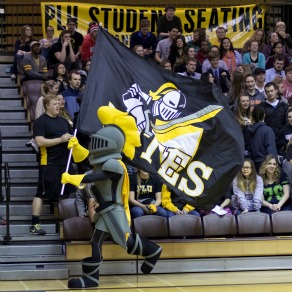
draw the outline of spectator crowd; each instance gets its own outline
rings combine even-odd
[[[158,21],[156,35],[150,31],[150,20],[141,19],[140,30],[131,34],[130,49],[145,59],[186,78],[195,78],[221,92],[222,101],[234,113],[234,123],[238,123],[242,131],[245,145],[244,162],[239,172],[217,205],[228,213],[238,214],[252,212],[262,212],[270,214],[284,210],[292,210],[290,185],[292,181],[292,40],[286,32],[285,22],[276,22],[275,29],[266,36],[264,30],[256,29],[252,36],[247,40],[242,48],[235,48],[224,27],[217,27],[216,32],[216,40],[211,43],[204,28],[196,28],[193,32],[192,40],[187,42],[182,32],[181,19],[175,15],[176,9],[172,4],[165,7],[165,13]],[[48,148],[64,149],[57,146],[68,142],[72,133],[68,129],[74,127],[80,104],[100,24],[96,22],[89,23],[87,36],[83,36],[76,31],[78,19],[70,18],[67,24],[67,29],[62,31],[58,39],[54,37],[54,29],[50,25],[46,29],[47,37],[38,41],[34,40],[31,26],[24,26],[19,40],[15,43],[15,60],[11,70],[11,78],[15,79],[18,73],[22,82],[33,79],[39,79],[45,82],[43,93],[37,108],[39,118],[35,121],[34,133],[38,146]],[[157,178],[140,169],[127,165],[130,176],[130,189],[129,200],[132,218],[152,214],[165,217],[186,214],[197,216],[204,216],[212,211],[201,210],[189,205],[179,196],[160,182]],[[39,224],[44,190],[41,185],[33,204],[32,233],[42,235],[46,234]],[[95,200],[87,188],[76,192],[76,205],[80,216],[86,216],[87,204]],[[64,131],[60,133],[55,124],[50,131],[50,137],[47,134],[42,116],[46,114],[54,118],[61,117]],[[51,164],[58,166],[63,157],[58,158],[54,152],[47,151],[46,155],[52,155]],[[85,163],[74,169],[80,172],[90,171],[90,165]],[[89,138],[82,136],[79,141],[84,147],[88,146]],[[59,192],[47,189],[54,194],[44,198],[57,199]],[[54,180],[58,180],[62,171],[54,171]]]

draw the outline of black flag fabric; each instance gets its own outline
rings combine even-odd
[[[97,117],[97,109],[101,106],[110,105],[133,116],[139,129],[142,146],[136,150],[133,162],[136,166],[152,174],[158,175],[160,179],[190,204],[196,207],[209,209],[216,205],[227,189],[243,162],[244,148],[242,133],[229,108],[224,101],[224,96],[211,85],[204,85],[201,81],[175,74],[159,67],[153,62],[145,60],[130,50],[104,29],[100,29],[98,35],[82,101],[78,121],[78,131],[93,134],[102,127]]]

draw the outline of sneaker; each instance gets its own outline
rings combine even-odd
[[[11,80],[16,80],[16,76],[17,75],[13,74],[10,76]]]
[[[42,229],[40,224],[34,224],[36,225],[32,225],[30,228],[30,233],[36,235],[46,235],[46,231]]]

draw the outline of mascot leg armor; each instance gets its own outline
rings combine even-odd
[[[68,281],[68,288],[81,288],[98,287],[99,283],[99,266],[101,265],[101,261],[93,261],[91,257],[87,257],[89,258],[84,258],[81,262],[82,266],[82,270],[83,276],[79,278],[73,278]]]
[[[144,257],[144,261],[141,267],[141,271],[145,274],[150,274],[153,269],[160,256],[162,249],[161,247],[149,240],[140,236],[139,234],[134,234],[133,237],[133,241],[129,239],[128,246],[128,251],[127,249],[128,254],[140,255],[140,256]]]

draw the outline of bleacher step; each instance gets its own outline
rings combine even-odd
[[[19,154],[14,154],[16,153],[10,154],[4,153],[3,158],[3,163],[8,162],[8,163],[13,162],[31,162],[36,161],[36,154],[32,153],[28,153],[24,154],[25,153]]]
[[[12,216],[20,215],[26,215],[31,214],[31,203],[19,202],[17,203],[10,203],[10,207],[9,208],[11,217]],[[50,212],[50,207],[47,203],[43,205],[42,214],[49,214]],[[6,205],[0,205],[0,215],[2,215],[6,214]]]
[[[23,267],[15,267],[13,266],[9,268],[5,266],[5,270],[0,270],[0,280],[4,280],[8,281],[15,280],[51,280],[68,279],[69,275],[69,270],[64,264],[64,267],[53,267],[55,266],[48,267],[45,265],[27,266]]]
[[[30,234],[30,224],[16,224],[14,223],[10,225],[10,233],[12,237],[22,234],[26,235]],[[49,234],[55,234],[57,233],[56,224],[42,224],[42,228]],[[6,235],[6,226],[1,225],[0,228],[0,234],[2,235]],[[34,236],[33,234],[32,236]]]
[[[1,90],[1,94],[4,96],[5,95],[9,96],[7,95],[17,95],[18,93],[18,89],[17,87],[13,88],[15,87],[11,88],[3,88],[2,86]]]
[[[25,119],[26,117],[26,112],[23,108],[22,112],[21,110],[13,111],[4,111],[0,110],[0,120],[13,120],[17,119],[18,120]]]
[[[43,255],[41,256],[63,255],[63,245],[61,244],[46,244],[42,243],[44,244],[32,244],[28,245],[28,244],[6,245],[0,246],[0,253],[1,259],[2,261],[2,257],[6,257],[10,256],[14,257],[29,256],[38,256]],[[38,237],[38,240],[45,240],[45,236],[35,236],[33,237]]]

